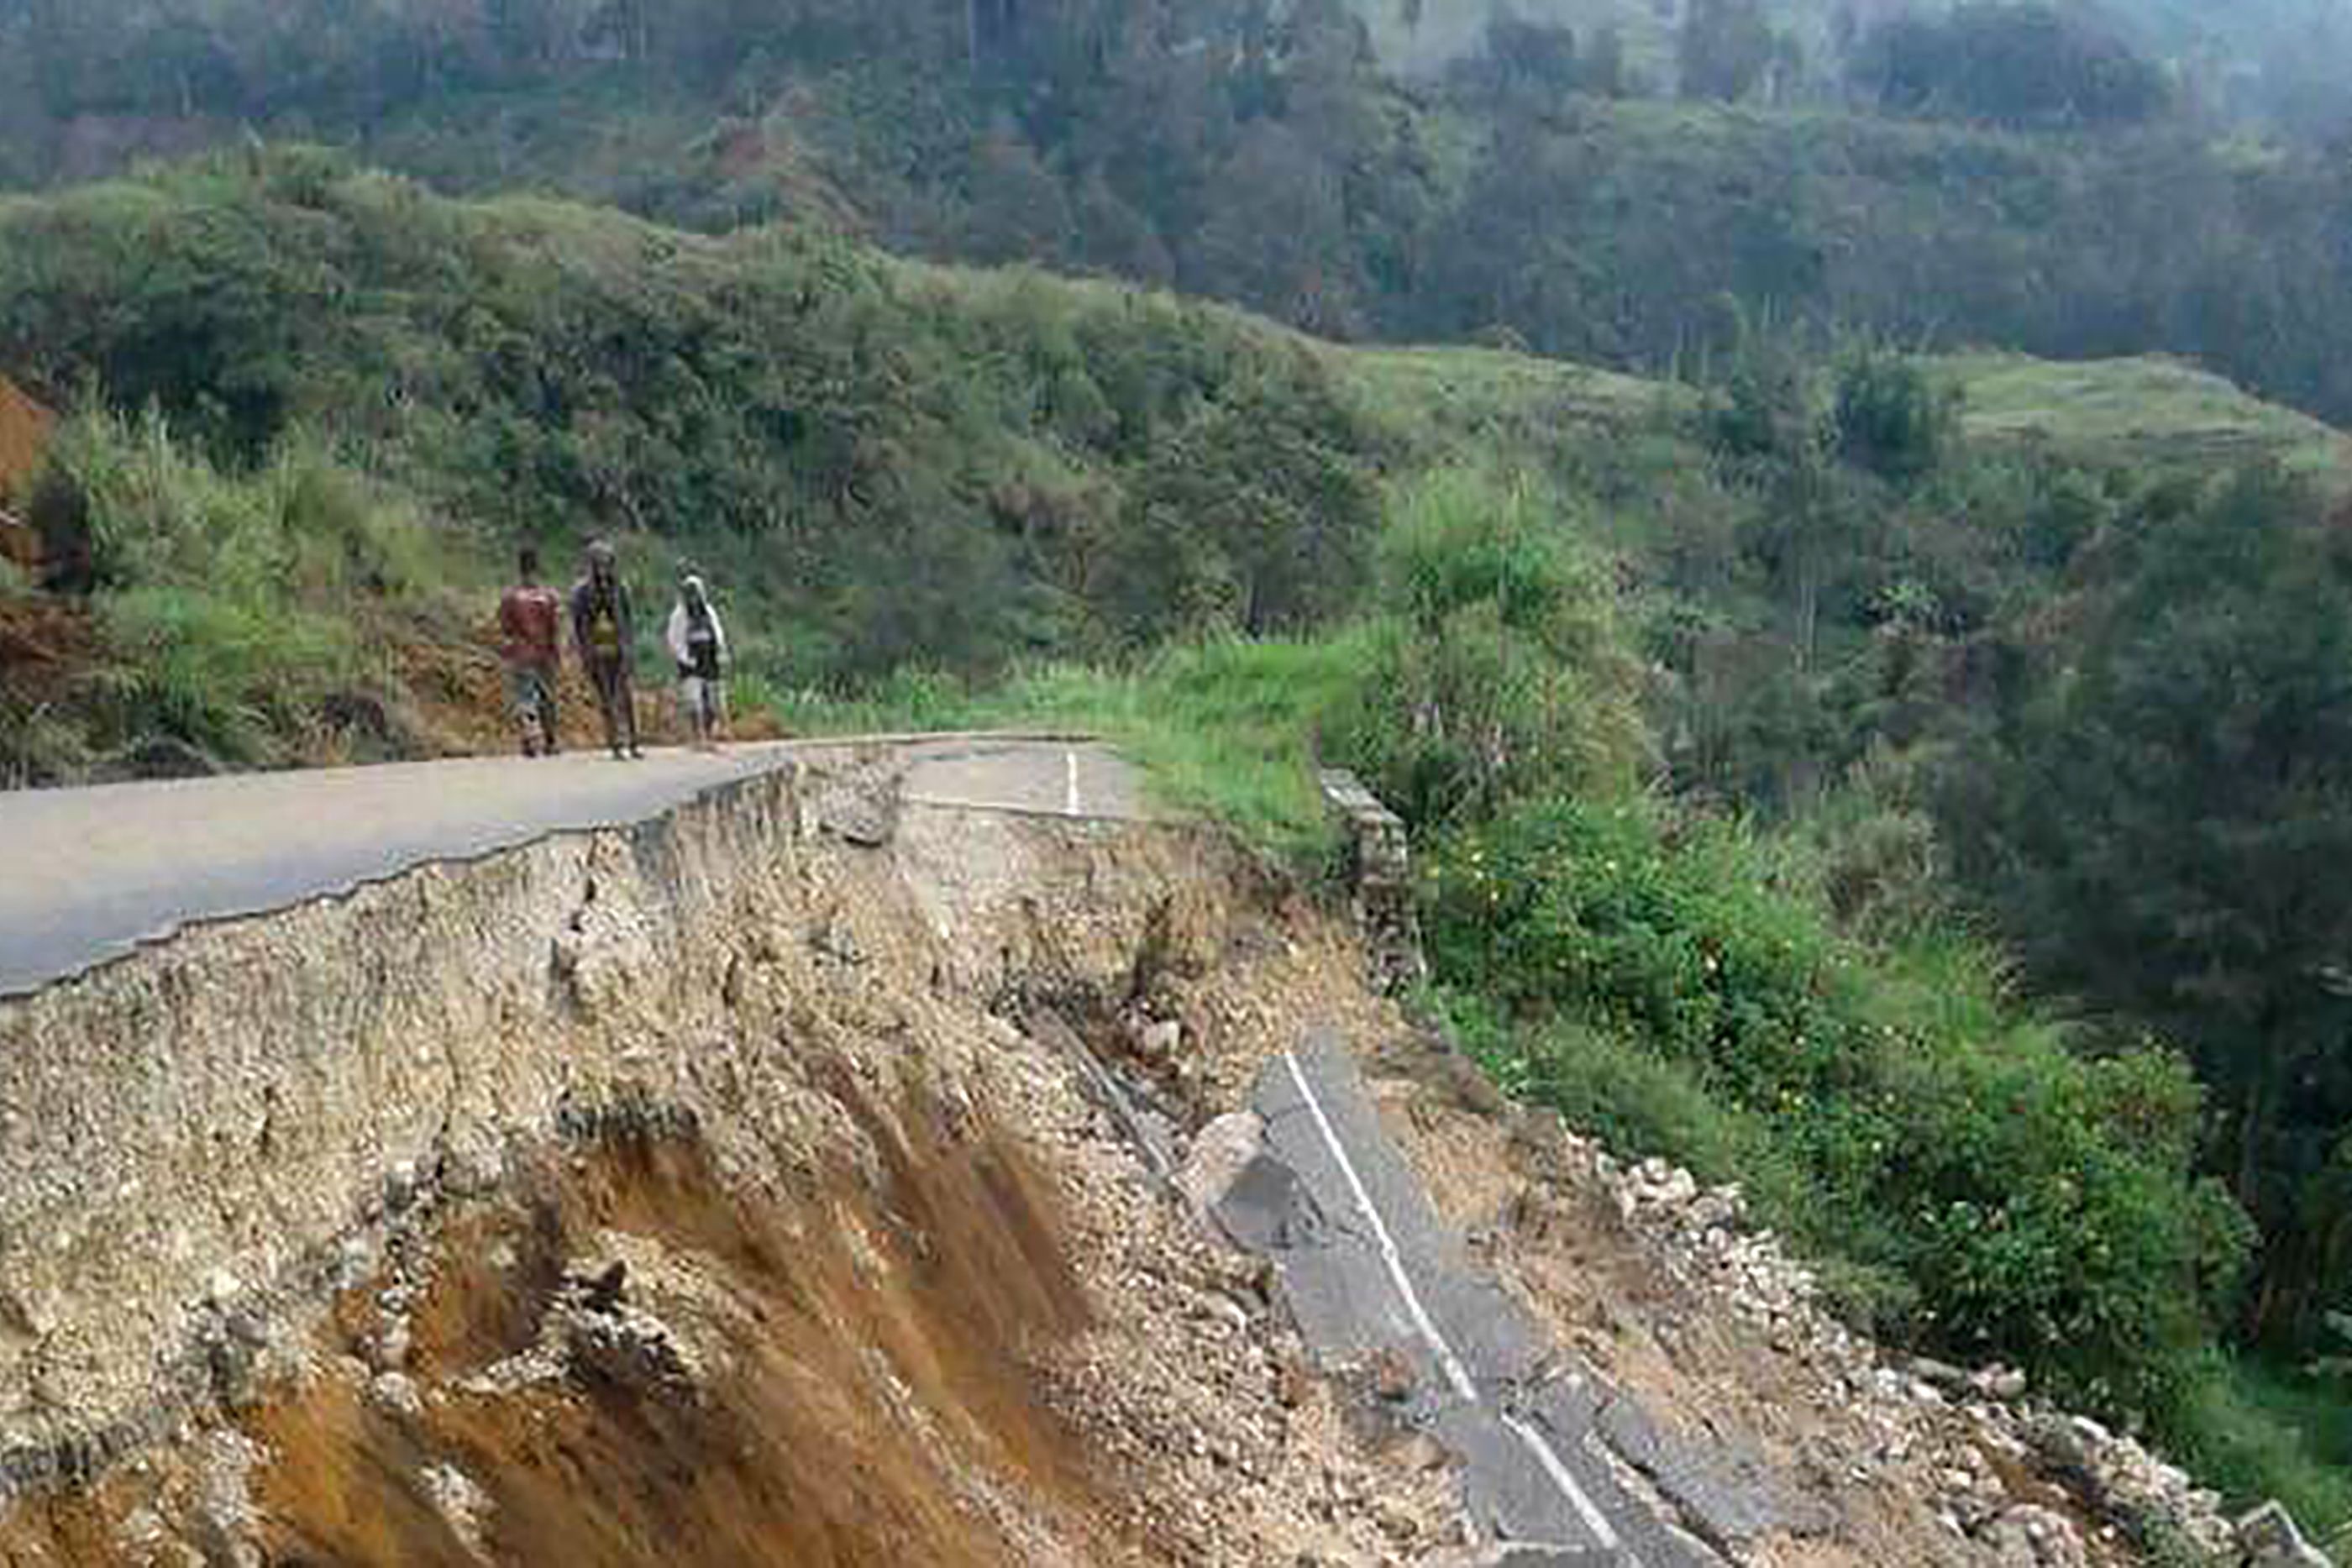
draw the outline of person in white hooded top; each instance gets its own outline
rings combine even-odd
[[[713,749],[725,723],[723,680],[728,656],[725,631],[701,576],[689,574],[683,578],[679,598],[668,620],[667,642],[678,671],[681,706],[688,717],[697,748]]]

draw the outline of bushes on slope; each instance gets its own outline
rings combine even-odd
[[[1679,1095],[1685,1107],[1651,1119],[1653,1134],[1688,1135],[1705,1165],[1761,1163],[1783,1222],[1811,1245],[1861,1267],[1869,1299],[1904,1336],[1971,1357],[2016,1357],[2068,1394],[2107,1408],[2177,1416],[2243,1244],[2242,1218],[2190,1174],[2201,1097],[2181,1061],[2154,1050],[2089,1060],[1996,994],[1990,977],[1926,949],[1872,953],[1844,942],[1759,842],[1719,822],[1672,823],[1644,801],[1558,799],[1451,832],[1429,856],[1429,940],[1440,978],[1485,994],[1524,1030],[1505,1059],[1533,1096],[1559,1100],[1580,1080],[1555,1030],[1579,1027],[1637,1048],[1653,1064],[1621,1075],[1644,1103]]]
[[[409,506],[341,464],[314,436],[294,434],[249,473],[225,472],[173,437],[159,415],[127,421],[101,413],[81,416],[61,431],[42,485],[43,504],[73,506],[89,529],[92,616],[100,645],[93,700],[79,709],[92,751],[124,758],[134,771],[178,771],[220,765],[268,765],[306,756],[410,750],[413,743],[395,733],[402,701],[370,633],[386,614],[429,614],[441,584],[466,576],[476,559],[469,543],[436,535]]]
[[[777,229],[714,241],[557,203],[451,203],[311,151],[218,156],[153,178],[0,208],[0,361],[54,388],[91,381],[122,408],[158,407],[226,465],[252,464],[295,423],[333,428],[425,502],[507,537],[565,540],[611,531],[723,570],[742,625],[788,628],[758,673],[776,685],[816,685],[920,662],[980,673],[1025,654],[1097,653],[1165,634],[1299,626],[1332,613],[1363,573],[1375,512],[1363,473],[1372,441],[1331,390],[1324,362],[1286,334],[1224,311],[1026,275],[982,278],[901,265],[839,239]]]

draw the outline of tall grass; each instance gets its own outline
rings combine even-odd
[[[136,750],[163,739],[220,764],[261,765],[297,756],[315,737],[325,697],[369,688],[381,679],[366,631],[384,607],[413,612],[471,573],[473,552],[342,464],[320,438],[297,432],[250,471],[225,469],[177,436],[159,414],[131,418],[100,412],[69,422],[58,438],[40,504],[78,513],[87,526],[96,585],[91,605],[106,657],[92,684],[103,697],[93,742],[100,750]]]
[[[2216,1363],[2198,1388],[2187,1428],[2189,1450],[2203,1479],[2242,1500],[2274,1497],[2286,1503],[2305,1530],[2334,1549],[2339,1560],[2352,1542],[2352,1398],[2340,1385],[2329,1385],[2286,1368],[2249,1357]]]

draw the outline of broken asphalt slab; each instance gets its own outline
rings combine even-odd
[[[1663,1429],[1623,1396],[1568,1367],[1529,1313],[1475,1266],[1462,1239],[1446,1226],[1381,1121],[1344,1041],[1326,1032],[1275,1062],[1262,1077],[1251,1107],[1264,1124],[1264,1143],[1218,1197],[1213,1213],[1234,1242],[1272,1261],[1302,1333],[1327,1365],[1381,1360],[1411,1369],[1391,1394],[1400,1418],[1432,1436],[1460,1459],[1465,1504],[1477,1525],[1515,1563],[1638,1564],[1642,1568],[1717,1568],[1725,1552],[1774,1531],[1809,1526],[1759,1468]],[[1666,1520],[1620,1477],[1637,1472],[1675,1514]]]

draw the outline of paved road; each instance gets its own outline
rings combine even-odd
[[[715,786],[772,769],[840,743],[782,743],[733,747],[715,756],[660,749],[632,764],[586,751],[551,759],[484,758],[0,794],[0,996],[23,994],[129,952],[193,922],[268,912],[396,874],[426,862],[470,858],[555,833],[647,821]],[[900,741],[907,795],[978,809],[1125,817],[1140,811],[1131,771],[1099,746],[998,737],[937,737]]]
[[[1135,820],[1149,814],[1134,768],[1101,745],[1023,741],[979,737],[928,741],[913,750],[903,785],[903,800],[913,805],[1016,811],[1029,814]]]
[[[1272,1260],[1305,1338],[1325,1358],[1401,1354],[1413,1375],[1401,1413],[1462,1458],[1465,1500],[1475,1518],[1515,1563],[1623,1568],[1719,1568],[1721,1559],[1680,1526],[1687,1521],[1718,1542],[1736,1542],[1790,1523],[1769,1491],[1652,1424],[1634,1405],[1565,1363],[1526,1312],[1478,1270],[1383,1129],[1343,1041],[1326,1034],[1274,1063],[1260,1082],[1253,1106],[1265,1123],[1265,1146],[1216,1207],[1217,1218],[1238,1243]],[[1677,1505],[1681,1519],[1672,1527],[1621,1484],[1608,1451]]]

